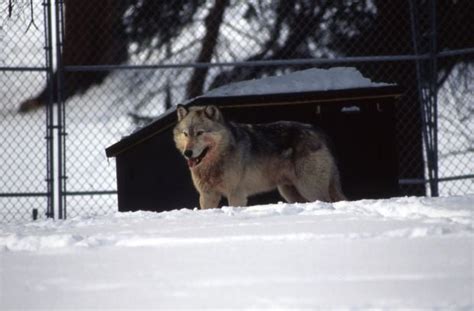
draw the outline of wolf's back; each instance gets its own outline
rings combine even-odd
[[[252,153],[257,155],[268,154],[287,154],[289,150],[294,153],[315,151],[326,145],[326,136],[320,131],[315,128],[311,125],[303,123],[290,121],[280,121],[276,122],[263,124],[248,124],[230,123],[229,127],[237,145],[242,144]]]

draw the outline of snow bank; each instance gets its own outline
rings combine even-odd
[[[472,224],[474,196],[446,198],[435,199],[410,197],[387,200],[373,200],[347,201],[330,204],[321,202],[298,204],[283,203],[254,206],[243,208],[224,207],[220,209],[204,210],[193,210],[185,209],[159,213],[149,212],[117,213],[99,217],[79,217],[64,221],[46,221],[34,222],[24,225],[6,225],[0,231],[0,251],[36,251],[72,247],[122,246],[126,247],[183,245],[254,241],[280,241],[315,240],[337,238],[363,239],[378,237],[409,237],[432,236],[456,233],[460,234],[473,232]],[[343,234],[324,235],[309,233],[298,233],[262,235],[253,235],[197,237],[192,236],[178,237],[165,237],[152,234],[140,234],[128,232],[102,232],[84,235],[81,228],[89,228],[129,226],[131,222],[166,222],[167,220],[206,219],[217,221],[221,220],[238,219],[244,221],[250,219],[265,219],[278,216],[326,216],[348,214],[361,217],[371,217],[388,220],[393,219],[402,221],[419,220],[425,222],[424,226],[403,230],[387,231],[370,234],[363,232]]]
[[[177,210],[160,213],[145,212],[115,213],[106,216],[79,217],[61,221],[41,221],[24,224],[8,224],[0,227],[0,309],[45,308],[130,308],[278,308],[447,308],[473,308],[473,217],[474,195],[460,197],[440,198],[401,198],[334,203],[278,204],[237,208],[226,207],[212,210]]]
[[[350,67],[335,67],[328,69],[319,69],[315,68],[306,70],[298,71],[284,75],[278,76],[273,76],[264,78],[233,83],[214,89],[206,93],[206,97],[238,96],[249,95],[279,94],[286,93],[335,90],[358,88],[387,86],[390,84],[373,82],[369,79],[364,77],[356,68]]]

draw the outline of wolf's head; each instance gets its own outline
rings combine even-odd
[[[178,104],[177,111],[178,122],[173,131],[176,146],[187,160],[188,166],[192,169],[204,163],[210,164],[214,158],[218,155],[219,149],[223,145],[226,132],[225,122],[221,112],[216,106],[197,106],[188,108]]]

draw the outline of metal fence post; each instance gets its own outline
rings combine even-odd
[[[54,105],[53,84],[54,71],[53,64],[53,48],[52,31],[51,0],[45,0],[43,4],[44,8],[45,23],[45,58],[47,71],[46,72],[46,84],[48,87],[48,99],[46,105],[46,121],[47,133],[46,137],[47,145],[46,165],[47,173],[46,171],[47,193],[47,205],[46,216],[49,218],[54,218],[54,182],[55,178],[54,165],[54,126],[53,103]]]
[[[429,18],[430,26],[429,49],[427,59],[417,59],[415,62],[418,85],[418,95],[421,107],[421,117],[423,125],[423,139],[425,144],[427,175],[431,196],[439,196],[438,183],[439,179],[438,175],[437,120],[437,66],[436,33],[436,15],[435,0],[429,2]],[[410,19],[413,50],[416,55],[420,55],[420,47],[422,44],[419,34],[422,32],[416,5],[413,0],[409,0],[410,10]]]
[[[63,47],[64,31],[63,0],[58,0],[55,5],[56,23],[56,37],[57,49],[56,53],[57,67],[56,81],[53,82],[57,84],[57,147],[57,169],[58,185],[57,189],[58,203],[58,219],[66,219],[65,190],[65,164],[65,125],[64,102],[63,97],[65,81],[64,78],[64,65],[62,55]]]
[[[438,136],[437,138],[438,130],[438,111],[437,106],[438,102],[437,100],[438,94],[437,69],[437,40],[436,7],[436,0],[431,0],[430,3],[430,68],[431,75],[430,88],[430,99],[432,110],[431,122],[432,140],[432,154],[433,152],[432,161],[432,180],[430,180],[431,192],[431,196],[439,196],[438,181]]]

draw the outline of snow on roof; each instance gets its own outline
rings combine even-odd
[[[378,87],[391,85],[386,83],[373,82],[369,79],[365,77],[354,67],[335,67],[328,69],[319,69],[315,68],[306,70],[298,71],[288,74],[238,82],[228,84],[210,91],[205,94],[206,97],[240,96],[244,95],[257,95],[289,93],[334,90],[358,88]]]

